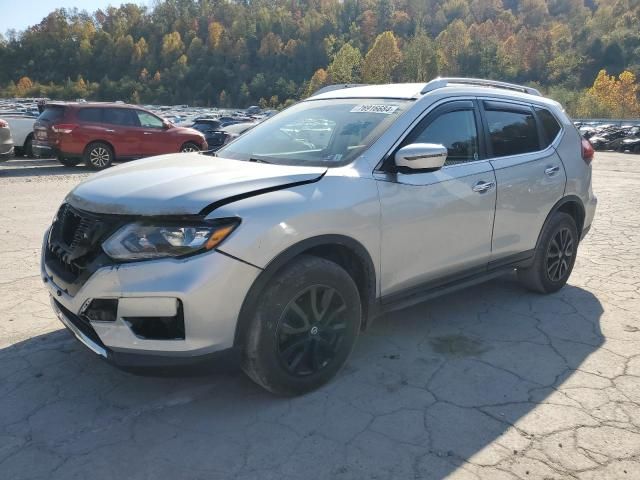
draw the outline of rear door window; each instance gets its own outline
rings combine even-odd
[[[542,127],[543,132],[544,136],[544,143],[543,147],[545,148],[551,144],[555,139],[561,131],[561,127],[557,120],[553,115],[553,114],[546,109],[536,107],[535,110]]]
[[[103,114],[103,119],[104,123],[123,126],[139,126],[138,120],[133,110],[129,109],[119,108],[105,108]]]
[[[486,104],[490,102],[485,102],[485,113],[489,134],[489,141],[493,157],[501,157],[528,153],[540,150],[540,143],[535,118],[532,111],[528,108],[514,108],[513,110],[491,109],[487,109]]]
[[[95,108],[82,108],[78,113],[78,119],[85,122],[96,123],[102,123],[102,113],[103,109]]]
[[[38,119],[41,120],[52,122],[62,119],[64,115],[65,111],[65,106],[47,106],[43,112],[39,115]]]

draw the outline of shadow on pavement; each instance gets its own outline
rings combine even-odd
[[[530,295],[508,278],[464,290],[381,318],[360,339],[346,369],[329,385],[317,392],[295,399],[277,398],[261,390],[231,364],[194,376],[139,376],[120,371],[97,359],[63,331],[33,338],[0,351],[0,469],[10,478],[183,478],[239,478],[246,479],[353,478],[442,479],[471,461],[506,458],[528,447],[528,433],[508,427],[538,409],[558,408],[558,422],[573,412],[566,406],[544,403],[603,342],[599,326],[602,306],[590,292],[570,286],[551,296]]]

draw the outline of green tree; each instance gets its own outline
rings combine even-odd
[[[434,42],[430,39],[426,33],[419,33],[409,41],[404,51],[404,55],[401,67],[403,76],[403,80],[410,82],[425,82],[437,76],[438,69],[437,64],[437,57]]]
[[[402,59],[402,54],[399,49],[395,35],[390,30],[378,35],[372,47],[367,53],[364,60],[363,69],[363,81],[366,83],[388,83],[392,81],[395,72]]]
[[[347,43],[338,51],[327,70],[328,78],[328,83],[355,83],[360,82],[362,65],[363,60],[360,51]]]

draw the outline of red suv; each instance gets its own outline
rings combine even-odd
[[[146,110],[139,107],[122,104],[92,103],[48,103],[34,125],[33,151],[38,156],[56,156],[63,165],[74,166],[83,161],[88,166],[95,169],[104,169],[111,165],[114,159],[131,159],[169,153],[200,151],[208,148],[203,134],[191,128],[177,127]]]

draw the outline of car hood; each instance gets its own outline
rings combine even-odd
[[[195,153],[183,153],[166,155],[140,160],[114,167],[94,175],[74,188],[68,195],[66,201],[76,208],[95,213],[133,215],[191,215],[200,213],[215,204],[238,196],[242,197],[302,183],[309,183],[320,179],[328,169],[321,167],[311,167],[265,164],[205,156]]]

